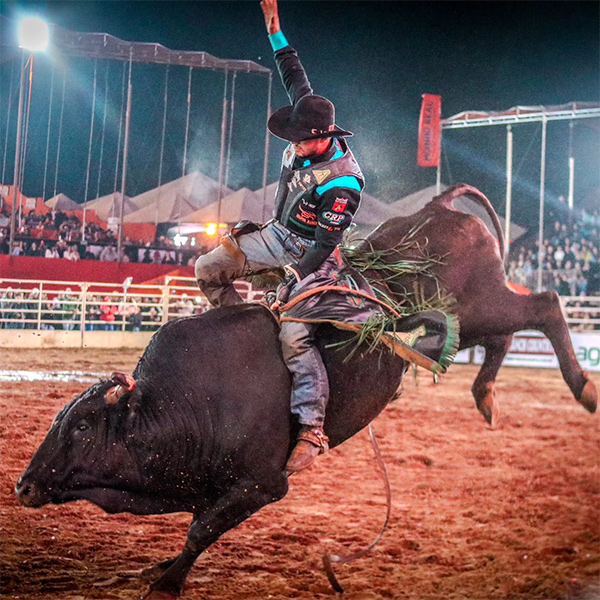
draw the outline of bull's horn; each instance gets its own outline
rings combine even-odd
[[[112,387],[106,392],[105,399],[108,404],[116,404],[125,393],[134,391],[136,385],[136,381],[132,376],[116,372],[111,374],[111,379],[116,385]]]

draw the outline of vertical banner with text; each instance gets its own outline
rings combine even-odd
[[[441,137],[441,96],[430,94],[422,94],[423,98],[419,122],[418,162],[418,166],[429,167],[438,166],[440,157]]]

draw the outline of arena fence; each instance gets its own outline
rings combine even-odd
[[[143,348],[157,329],[171,319],[204,312],[210,306],[193,278],[183,277],[177,278],[167,277],[162,285],[113,284],[80,282],[7,279],[0,279],[0,347],[104,347],[109,348],[128,347]],[[564,315],[573,335],[589,334],[600,341],[600,296],[570,296],[561,298]],[[236,281],[236,288],[245,301],[254,302],[262,299],[263,291],[254,289],[248,282]],[[477,360],[477,353],[469,353],[467,361]],[[600,344],[593,341],[592,346],[597,348]],[[529,346],[537,346],[532,341]]]

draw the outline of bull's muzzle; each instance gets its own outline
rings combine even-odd
[[[18,481],[15,487],[15,493],[20,504],[23,506],[31,508],[38,508],[48,503],[49,501],[48,495],[44,493],[33,483],[27,482],[22,476]]]

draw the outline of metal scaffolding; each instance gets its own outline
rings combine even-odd
[[[573,209],[574,183],[574,163],[572,139],[572,121],[576,119],[600,118],[600,103],[592,102],[572,102],[567,104],[554,106],[518,106],[502,111],[491,112],[479,111],[464,111],[441,121],[441,129],[460,129],[485,126],[502,125],[507,125],[506,164],[506,204],[505,227],[505,256],[507,261],[510,247],[510,228],[512,193],[513,125],[537,122],[542,122],[539,223],[538,292],[542,285],[541,251],[542,253],[545,190],[546,150],[546,133],[548,121],[567,120],[571,122],[569,145],[569,207]],[[441,192],[441,160],[437,168],[437,194]]]

